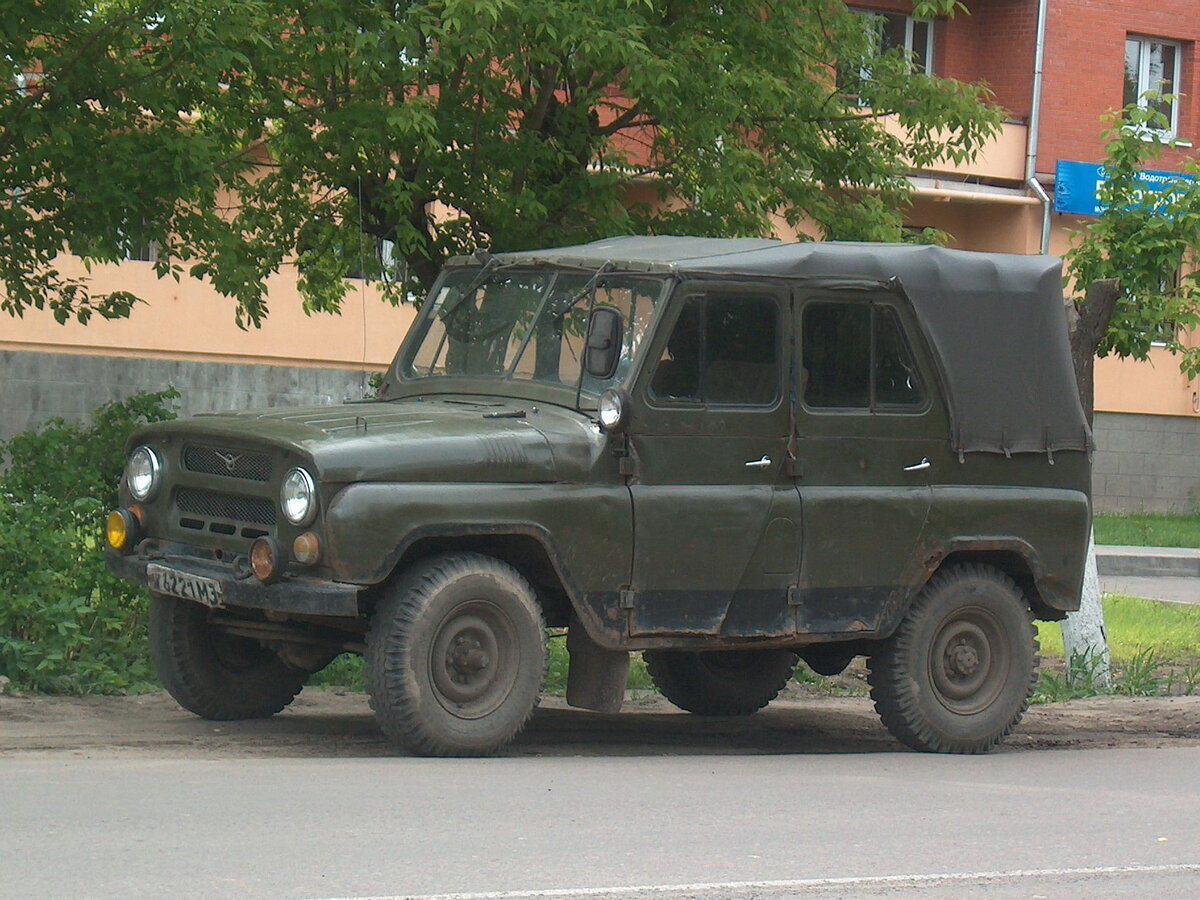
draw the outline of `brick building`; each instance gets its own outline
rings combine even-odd
[[[1200,71],[1195,48],[1200,35],[1200,4],[1193,0],[966,0],[967,11],[950,20],[923,22],[912,17],[910,1],[866,0],[858,6],[886,46],[902,44],[937,75],[987,83],[1008,116],[1002,130],[975,162],[913,172],[914,199],[905,219],[914,228],[933,226],[950,234],[953,247],[1019,253],[1062,252],[1086,216],[1055,211],[1056,174],[1062,161],[1096,164],[1102,156],[1100,116],[1148,88],[1161,87],[1181,98],[1164,109],[1172,123],[1171,135],[1186,145],[1167,152],[1160,167],[1177,171],[1200,140]],[[271,284],[271,316],[261,332],[240,332],[234,327],[232,305],[202,281],[155,281],[147,261],[132,259],[119,265],[94,268],[92,276],[97,292],[122,287],[152,300],[129,319],[62,326],[34,310],[21,319],[0,319],[0,439],[53,415],[78,415],[104,401],[170,383],[185,392],[184,411],[362,396],[368,373],[385,367],[413,312],[379,304],[370,285],[357,283],[340,317],[303,315],[293,273],[280,273]],[[1156,350],[1148,364],[1103,359],[1097,367],[1096,500],[1098,509],[1189,509],[1200,505],[1200,381],[1185,379],[1166,350]]]

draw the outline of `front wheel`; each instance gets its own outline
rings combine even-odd
[[[288,705],[304,685],[309,672],[285,663],[277,654],[254,639],[231,635],[208,622],[208,608],[192,601],[152,593],[149,618],[151,656],[158,677],[175,700],[186,709],[204,718],[215,720],[234,720],[269,717]]]
[[[869,660],[871,695],[884,726],[900,741],[917,750],[952,753],[979,753],[991,749],[1015,728],[1024,713],[1036,683],[1038,647],[1029,607],[1019,587],[1002,572],[985,565],[963,564],[939,572],[920,593],[894,635]]]
[[[510,742],[529,720],[540,693],[546,658],[545,626],[531,587],[513,567],[482,554],[464,552],[433,557],[418,564],[396,582],[374,612],[365,653],[367,688],[371,706],[384,735],[411,752],[429,756],[469,756],[491,754]]]
[[[796,665],[796,654],[789,650],[760,650],[694,651],[648,650],[642,653],[648,672],[659,691],[677,707],[695,714],[713,716],[742,716],[752,714],[772,701],[787,683]]]

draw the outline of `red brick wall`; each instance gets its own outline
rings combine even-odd
[[[960,12],[950,19],[939,19],[935,26],[934,70],[936,74],[970,82],[985,82],[994,93],[994,101],[1007,111],[1012,119],[1024,120],[1029,113],[1034,41],[1036,30],[1036,0],[968,0],[968,12]],[[863,8],[911,12],[911,3],[900,0],[879,0],[857,3],[852,0],[849,5]]]
[[[975,0],[970,5],[975,26],[978,32],[977,49],[978,76],[993,89],[995,102],[1004,108],[1012,119],[1025,122],[1030,113],[1037,17],[1037,0]]]
[[[1200,81],[1197,70],[1196,40],[1200,40],[1200,3],[1195,0],[1052,0],[1049,8],[1038,172],[1053,172],[1057,159],[1096,161],[1103,157],[1103,144],[1100,138],[1102,113],[1122,106],[1124,47],[1127,33],[1173,40],[1182,45],[1178,138],[1200,145]],[[1157,167],[1177,170],[1185,157],[1195,156],[1196,149],[1168,150]]]

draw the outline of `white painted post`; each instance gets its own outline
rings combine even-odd
[[[1061,623],[1065,660],[1068,667],[1068,679],[1072,676],[1071,660],[1083,661],[1084,671],[1090,671],[1094,686],[1101,690],[1109,690],[1112,685],[1110,652],[1105,628],[1093,530],[1090,537],[1085,569],[1080,610],[1069,614]]]

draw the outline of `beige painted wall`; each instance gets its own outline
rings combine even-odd
[[[269,314],[261,329],[239,330],[234,321],[235,302],[218,294],[203,280],[185,278],[180,282],[156,279],[151,263],[130,261],[119,264],[92,267],[91,288],[95,294],[123,288],[148,301],[137,306],[129,319],[105,320],[95,317],[84,327],[73,321],[59,326],[48,311],[29,310],[19,320],[0,313],[0,349],[87,353],[269,364],[285,362],[324,367],[382,369],[389,363],[416,311],[410,306],[393,307],[380,299],[376,290],[363,281],[351,281],[352,289],[343,301],[342,315],[304,314],[293,269],[269,279]],[[86,275],[80,262],[71,256],[59,260],[64,275]]]

